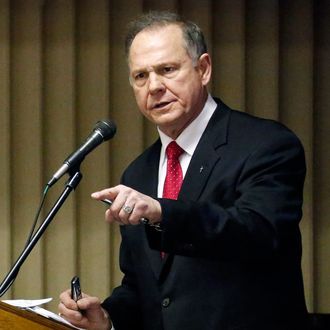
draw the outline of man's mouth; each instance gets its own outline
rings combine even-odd
[[[171,103],[172,102],[160,102],[156,104],[155,104],[153,108],[156,109],[162,108],[167,106],[167,105]]]

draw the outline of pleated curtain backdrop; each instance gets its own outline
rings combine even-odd
[[[127,23],[138,14],[150,10],[173,10],[198,23],[204,30],[212,57],[214,71],[210,91],[232,107],[256,115],[281,121],[298,134],[305,146],[308,168],[304,198],[304,214],[301,226],[303,241],[303,266],[306,295],[309,311],[330,313],[330,227],[327,222],[330,193],[330,152],[328,146],[330,127],[330,2],[326,0],[277,1],[273,0],[109,0],[44,0],[0,0],[0,275],[2,280],[23,249],[46,183],[68,155],[83,141],[98,120],[110,118],[117,123],[118,131],[113,140],[104,144],[87,157],[81,166],[82,180],[76,191],[72,193],[22,267],[12,288],[3,298],[27,298],[55,297],[48,308],[56,311],[59,293],[69,286],[70,279],[76,274],[80,276],[84,291],[105,298],[122,279],[117,259],[120,238],[117,226],[110,226],[104,222],[105,206],[91,199],[89,193],[118,183],[121,173],[128,163],[157,137],[155,128],[142,117],[137,108],[128,81],[127,66],[123,51],[123,39]],[[64,178],[51,189],[41,216],[44,218],[64,188],[67,178]]]

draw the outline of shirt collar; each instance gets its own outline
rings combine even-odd
[[[194,152],[201,137],[209,121],[217,106],[217,104],[209,93],[206,103],[203,108],[203,109],[200,113],[184,130],[179,136],[176,140],[177,144],[187,153],[191,156]],[[166,150],[167,145],[173,140],[165,134],[157,127],[162,144],[163,150]]]

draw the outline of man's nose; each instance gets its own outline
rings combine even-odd
[[[159,92],[165,90],[165,87],[163,82],[161,78],[158,74],[154,72],[150,72],[149,77],[149,89],[150,93],[154,94]]]

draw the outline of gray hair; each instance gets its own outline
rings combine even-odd
[[[172,24],[175,24],[181,27],[185,43],[185,47],[187,51],[193,62],[197,62],[197,61],[202,54],[207,52],[207,48],[205,40],[203,33],[197,24],[190,21],[186,21],[177,14],[166,11],[152,11],[148,13],[141,16],[132,22],[128,25],[128,29],[125,41],[125,51],[127,58],[128,58],[131,45],[133,41],[137,34],[143,30],[147,29],[151,29],[159,27],[165,27]]]

